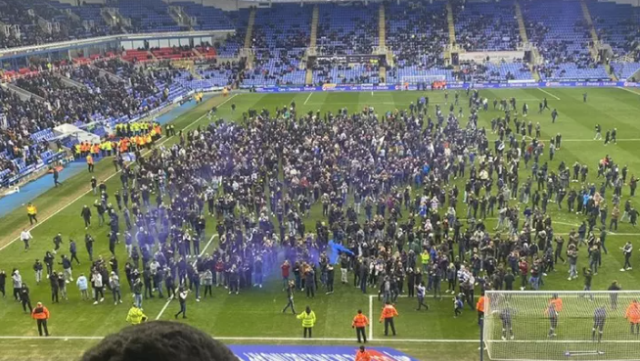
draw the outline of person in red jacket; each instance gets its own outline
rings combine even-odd
[[[290,264],[288,260],[285,260],[283,264],[281,266],[282,280],[283,286],[283,290],[287,289],[289,285],[290,269],[291,268]]]
[[[529,269],[529,265],[524,257],[520,258],[519,267],[521,278],[521,290],[524,290],[526,286],[527,282],[527,278]]]
[[[50,318],[50,314],[47,308],[39,301],[36,306],[32,311],[32,318],[36,320],[37,322],[38,331],[40,336],[43,336],[43,328],[45,336],[49,336],[47,324],[47,320]]]
[[[392,332],[395,337],[396,335],[394,321],[394,317],[399,316],[399,315],[396,309],[390,302],[386,302],[386,304],[382,311],[379,321],[381,323],[384,319],[385,331],[385,336],[388,336],[388,328],[391,327]]]

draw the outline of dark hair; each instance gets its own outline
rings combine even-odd
[[[155,321],[125,328],[118,333],[109,335],[97,345],[85,352],[81,359],[83,361],[199,361],[239,361],[226,346],[209,335],[191,326],[181,323],[165,321]]]

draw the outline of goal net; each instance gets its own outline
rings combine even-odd
[[[590,291],[586,293],[578,291],[550,291],[546,292],[516,291],[486,291],[488,305],[485,309],[482,337],[488,356],[492,360],[640,360],[640,291]]]

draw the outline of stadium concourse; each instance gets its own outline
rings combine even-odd
[[[130,323],[159,320],[188,323],[226,342],[241,359],[267,359],[296,354],[313,359],[354,357],[358,345],[352,322],[358,310],[369,319],[365,334],[372,354],[398,360],[477,360],[483,315],[477,311],[489,311],[484,356],[492,359],[553,360],[573,357],[606,360],[634,360],[640,352],[640,309],[634,292],[618,298],[588,292],[639,288],[637,241],[638,124],[639,7],[611,2],[565,1],[280,3],[253,7],[254,2],[201,1],[197,3],[123,0],[77,6],[59,2],[6,0],[0,5],[3,81],[1,89],[0,182],[9,188],[49,169],[50,190],[0,217],[1,346],[6,359],[68,360]],[[72,160],[79,134],[60,134],[66,123],[104,144],[95,159],[76,155],[75,163],[96,163],[90,170],[59,182],[58,174],[68,171],[59,160]],[[151,124],[195,97],[198,104],[159,129]],[[524,290],[517,295],[483,299],[483,291]],[[44,312],[38,301],[48,309],[48,338],[38,336]],[[144,141],[129,148],[121,146],[124,138]],[[387,321],[394,312],[382,309],[388,301],[400,315]]]

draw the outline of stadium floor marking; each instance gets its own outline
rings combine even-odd
[[[537,89],[546,94],[547,94],[552,97],[556,99],[557,100],[561,100],[560,98],[545,90],[541,88],[537,88]]]
[[[310,92],[308,96],[303,104],[304,105],[306,105],[309,100],[313,94],[313,92]]]
[[[50,215],[46,217],[39,222],[27,230],[31,231],[44,223],[64,210],[73,204],[81,199],[92,191],[91,188],[84,193],[71,201]],[[184,129],[188,129],[189,128],[207,116],[206,112],[202,116],[198,118],[191,123],[187,125]],[[20,240],[20,236],[15,238],[15,239],[0,247],[0,252],[17,241]],[[118,170],[106,178],[105,177],[104,182],[109,180],[121,172],[121,170]],[[173,138],[173,136],[165,138],[156,145],[156,148],[167,142],[168,140]],[[223,105],[230,100],[239,94],[235,94],[221,103],[217,106],[219,107]],[[143,156],[148,154],[154,150],[152,149],[143,153]]]
[[[160,318],[166,310],[171,302],[174,298],[175,292],[174,295],[173,295],[167,299],[167,301],[161,310],[156,317],[155,320],[159,320]],[[218,236],[217,234],[214,234],[209,240],[198,256],[198,258],[202,257],[202,256],[215,238],[219,237]],[[193,262],[194,267],[197,261],[197,260]]]
[[[640,93],[637,92],[627,88],[623,87],[616,87],[619,89],[632,93],[636,95],[640,95]]]

